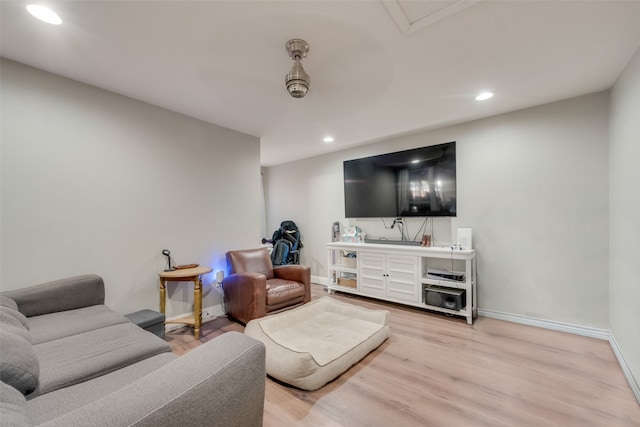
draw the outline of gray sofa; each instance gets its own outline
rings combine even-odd
[[[173,354],[165,341],[135,325],[104,305],[105,290],[103,281],[99,276],[87,275],[47,283],[33,287],[0,293],[0,426],[154,426],[262,426],[265,385],[265,353],[263,344],[242,334],[233,332],[226,333],[179,357]]]

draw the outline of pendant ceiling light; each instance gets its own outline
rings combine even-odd
[[[286,87],[291,96],[298,98],[304,97],[310,88],[310,78],[302,66],[301,60],[305,58],[309,48],[308,43],[300,39],[291,39],[286,44],[286,49],[294,63],[292,68],[286,76],[285,81]]]

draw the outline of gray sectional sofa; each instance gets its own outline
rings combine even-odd
[[[265,355],[263,343],[239,333],[226,333],[179,357],[173,354],[165,341],[135,325],[103,304],[105,292],[103,280],[99,276],[86,275],[0,293],[0,426],[90,426],[94,427],[141,426],[262,426],[265,385]]]

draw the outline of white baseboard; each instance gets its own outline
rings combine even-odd
[[[633,375],[623,356],[621,351],[614,336],[612,332],[610,332],[610,337],[609,341],[612,348],[616,356],[626,378],[635,396],[640,404],[640,387]]]
[[[614,352],[625,377],[639,403],[640,403],[640,388],[636,380],[633,376],[613,335],[610,330],[581,326],[559,322],[506,313],[483,309],[478,309],[478,314],[482,316],[537,327],[569,333],[593,338],[607,340],[610,344]]]
[[[541,319],[484,309],[478,309],[478,314],[481,316],[517,323],[553,330],[605,340],[609,340],[610,334],[610,330],[582,326],[561,322]]]
[[[328,285],[328,278],[325,276],[316,276],[312,275],[311,278],[311,282],[315,284],[318,284],[326,286]]]
[[[214,320],[218,317],[225,315],[221,305],[213,305],[215,306],[204,307],[202,310],[203,315],[202,320],[203,324],[210,321]],[[181,324],[166,324],[165,327],[165,331],[170,331],[186,326]],[[194,315],[190,312],[167,318],[166,320],[174,320]]]

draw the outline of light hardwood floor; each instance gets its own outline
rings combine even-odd
[[[450,427],[481,426],[608,426],[640,426],[640,406],[627,382],[608,342],[600,340],[480,317],[470,326],[463,320],[388,303],[336,293],[330,297],[369,308],[390,310],[391,336],[385,343],[334,381],[317,391],[307,392],[267,379],[264,418],[264,426],[443,426]],[[244,326],[221,317],[203,325],[200,340],[196,341],[188,327],[167,333],[167,339],[175,353],[181,354],[227,331],[244,331]],[[327,296],[323,286],[313,285],[313,299]]]

